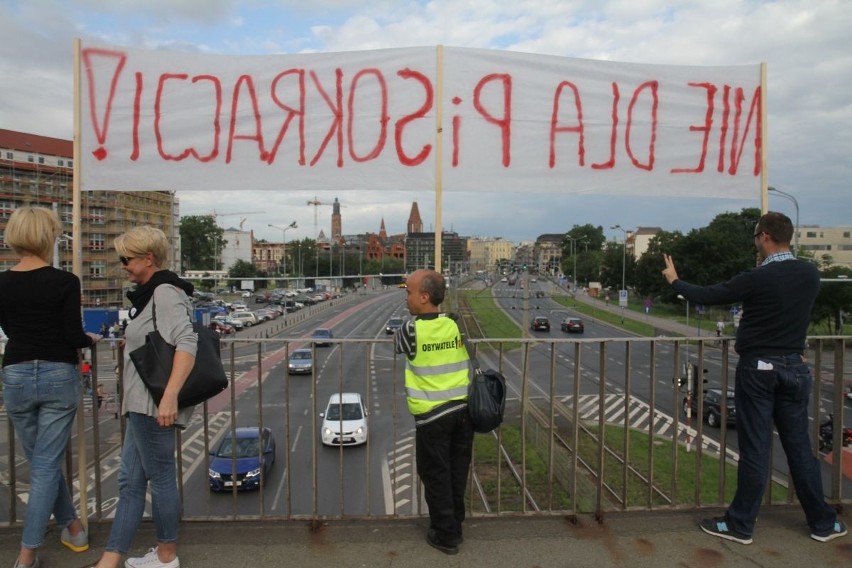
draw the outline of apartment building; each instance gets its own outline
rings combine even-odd
[[[82,271],[83,307],[119,307],[125,305],[124,292],[129,285],[112,246],[113,239],[130,228],[139,225],[152,225],[163,230],[173,243],[171,269],[180,272],[179,202],[172,192],[121,192],[100,191],[82,193],[80,218]],[[54,257],[54,266],[71,271],[74,245],[72,241],[73,155],[72,141],[0,129],[0,270],[6,270],[17,264],[17,257],[3,238],[7,219],[16,208],[26,205],[54,208],[65,226]]]

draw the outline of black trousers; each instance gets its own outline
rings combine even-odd
[[[442,543],[449,545],[456,545],[462,536],[462,523],[465,517],[465,491],[472,455],[474,432],[466,406],[456,411],[416,428],[416,455],[417,471],[424,487],[425,499],[429,509],[430,527]]]

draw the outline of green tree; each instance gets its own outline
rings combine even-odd
[[[671,254],[676,260],[679,256],[681,243],[684,238],[680,232],[673,232],[661,231],[650,240],[647,251],[637,260],[632,281],[639,297],[650,297],[656,301],[671,302],[676,301],[676,296],[661,274],[665,266],[662,254]]]
[[[821,276],[825,278],[848,278],[848,282],[822,282],[812,313],[813,324],[825,326],[828,335],[843,334],[843,313],[852,311],[852,269],[841,266],[833,266],[822,271]]]
[[[217,225],[213,216],[207,215],[182,217],[180,221],[181,255],[182,264],[184,269],[201,270],[217,270],[222,269],[219,265],[222,251],[227,242],[224,238],[224,230]]]
[[[258,276],[258,271],[254,264],[248,261],[242,260],[237,260],[229,270],[229,278],[252,278]]]

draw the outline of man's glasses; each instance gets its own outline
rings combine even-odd
[[[764,234],[769,234],[764,231],[761,231],[756,233],[752,236],[755,238],[757,238]]]
[[[136,257],[119,256],[120,261],[123,266],[127,266],[131,260]]]

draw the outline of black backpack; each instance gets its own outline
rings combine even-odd
[[[505,409],[506,395],[506,379],[500,372],[490,369],[483,371],[466,338],[464,342],[474,369],[468,392],[468,411],[475,431],[479,433],[487,433],[497,428],[502,422]]]

